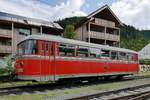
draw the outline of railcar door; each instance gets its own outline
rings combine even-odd
[[[110,72],[110,52],[111,51],[107,50],[102,49],[101,52],[101,58],[103,59],[104,63],[103,69],[105,74]]]
[[[50,48],[49,48],[50,46],[50,42],[46,41],[41,41],[41,56],[40,60],[41,64],[40,72],[41,72],[40,76],[40,80],[43,81],[48,81],[50,78],[50,71],[51,69],[50,68],[51,64],[50,63],[51,59],[50,54]]]
[[[56,60],[56,53],[55,55],[56,52],[55,47],[56,49],[55,42],[49,42],[49,80],[54,81],[55,81],[55,71],[56,73],[55,69],[56,70],[55,66]]]

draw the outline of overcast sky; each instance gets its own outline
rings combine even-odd
[[[150,0],[0,0],[0,11],[11,13],[28,17],[36,18],[41,19],[48,20],[52,21],[60,19],[67,17],[78,16],[85,16],[97,9],[106,4],[108,4],[114,12],[120,19],[123,23],[127,23],[126,24],[135,26],[136,28],[143,29],[150,29]]]

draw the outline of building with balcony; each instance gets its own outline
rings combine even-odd
[[[63,29],[59,24],[46,21],[38,19],[29,18],[12,14],[4,13],[5,12],[0,12],[0,57],[2,57],[11,54],[15,54],[16,52],[17,43],[25,37],[32,34],[46,34],[61,35],[63,33]]]
[[[106,5],[95,11],[90,14],[85,18],[76,26],[76,30],[75,30],[77,34],[76,37],[77,40],[80,40],[89,42],[94,43],[107,45],[114,46],[119,46],[120,44],[120,27],[122,24],[121,22],[113,12],[108,5]]]

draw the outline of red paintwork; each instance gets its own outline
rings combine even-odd
[[[23,69],[24,69],[23,73],[19,73],[17,74],[28,75],[53,75],[54,73],[58,75],[65,74],[92,74],[99,73],[97,74],[104,73],[112,73],[129,72],[137,72],[138,70],[138,64],[132,64],[118,63],[114,63],[110,62],[106,64],[107,63],[101,62],[96,62],[90,61],[92,62],[82,61],[71,61],[66,60],[66,61],[59,59],[57,59],[54,63],[54,60],[42,60],[28,59],[25,59],[21,60],[15,61],[17,62],[15,63],[19,65],[16,65],[16,69],[21,68],[21,66],[17,63],[23,62],[24,64]]]
[[[18,58],[20,59],[16,60],[15,68],[17,76],[18,75],[28,75],[26,76],[36,75],[40,76],[41,75],[65,75],[78,74],[76,75],[85,74],[105,74],[121,73],[129,73],[127,72],[137,73],[139,69],[138,64],[123,62],[125,61],[115,62],[110,60],[107,63],[99,59],[99,61],[88,61],[82,60],[84,61],[74,60],[65,60],[60,57],[56,59],[55,60],[55,56],[58,56],[57,43],[54,43],[50,42],[49,44],[49,55],[47,60],[45,54],[47,53],[45,52],[42,58],[39,57],[31,58],[26,55],[26,57]],[[39,50],[40,51],[41,48],[40,41],[38,41],[38,46]],[[135,55],[134,60],[137,60],[137,55]],[[52,52],[52,50],[50,47],[54,47],[53,50],[55,52]],[[39,53],[36,55],[41,55],[40,52],[37,52]],[[20,69],[23,69],[23,71],[20,71]],[[45,48],[47,47],[45,46],[44,46]],[[29,56],[31,56],[30,54]]]

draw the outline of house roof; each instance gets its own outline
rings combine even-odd
[[[120,24],[121,26],[122,24],[122,23],[119,19],[110,8],[108,5],[105,5],[95,11],[88,15],[87,18],[90,18],[99,13],[105,9],[108,9],[111,13],[116,19]]]
[[[43,20],[39,19],[31,18],[26,17],[13,14],[2,12],[0,12],[0,20],[12,21],[13,22],[19,23],[32,25],[37,26],[42,26],[58,29],[63,30],[63,28],[57,23],[55,23]]]
[[[106,9],[110,10],[109,11],[120,25],[123,26],[123,24],[119,19],[110,8],[108,5],[105,5],[95,11],[91,13],[82,20],[76,27],[77,28],[81,26],[81,24],[85,23],[85,22],[90,20],[92,17],[105,10]]]

